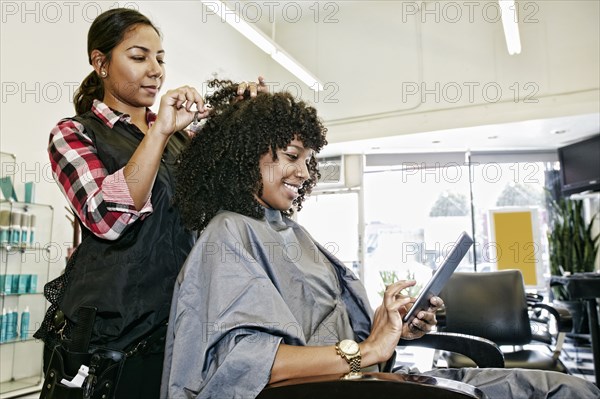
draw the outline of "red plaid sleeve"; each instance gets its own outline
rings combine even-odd
[[[72,209],[86,227],[97,236],[105,239],[112,240],[118,239],[127,226],[148,214],[153,213],[150,198],[140,211],[136,210],[123,174],[123,168],[109,175],[103,164],[99,159],[93,142],[84,132],[84,126],[72,119],[62,119],[51,132],[48,150],[54,178],[68,201]]]

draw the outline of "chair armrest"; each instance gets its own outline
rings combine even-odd
[[[446,332],[431,332],[418,339],[412,340],[400,340],[398,346],[416,346],[449,351],[465,355],[475,362],[479,368],[504,368],[504,355],[496,344],[489,340],[479,337],[462,334]]]
[[[258,395],[256,399],[297,399],[301,398],[322,399],[340,398],[349,399],[361,399],[373,397],[377,398],[382,397],[444,399],[482,399],[487,398],[482,391],[468,384],[442,378],[420,375],[369,372],[365,373],[336,374],[292,379],[269,385]]]
[[[566,308],[556,307],[548,304],[542,303],[531,304],[531,308],[536,308],[543,309],[547,311],[555,318],[557,325],[557,330],[560,332],[570,332],[573,326],[572,316]]]
[[[542,295],[535,293],[526,293],[526,300],[528,304],[531,304],[543,302],[544,297]]]

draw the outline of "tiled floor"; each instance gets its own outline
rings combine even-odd
[[[569,374],[585,379],[595,384],[593,357],[589,338],[585,339],[573,339],[567,337],[565,341],[561,355],[561,360],[569,370]],[[420,348],[409,347],[404,350],[397,350],[397,361],[396,366],[405,366],[409,368],[416,367],[421,371],[426,371],[430,369],[427,365],[419,364],[417,359],[428,361],[433,357],[433,350]],[[436,359],[437,363],[437,367],[445,367],[445,361],[442,359]],[[538,351],[541,348],[537,346]],[[425,356],[428,352],[429,356]]]
[[[575,339],[567,338],[563,347],[561,354],[561,359],[562,361],[568,369],[570,374],[578,376],[591,382],[595,382],[593,359],[591,347],[589,340]]]

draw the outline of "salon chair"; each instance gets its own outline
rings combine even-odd
[[[551,347],[556,339],[556,334],[553,333],[552,326],[554,319],[544,308],[536,305],[544,302],[544,298],[541,294],[527,292],[526,297],[529,310],[529,316],[531,324],[532,336],[533,341],[544,343],[549,347]],[[568,320],[569,314],[565,314],[562,318],[564,323]],[[565,311],[557,309],[559,313]]]
[[[292,379],[269,385],[258,395],[257,399],[334,399],[397,398],[430,399],[482,399],[486,398],[482,391],[470,385],[445,379],[426,376],[370,372],[353,375],[328,375],[315,377]]]
[[[485,399],[483,392],[471,385],[442,378],[419,375],[398,374],[387,372],[368,372],[353,374],[336,374],[286,380],[281,382],[269,385],[258,395],[257,399],[297,399],[301,398],[310,399],[333,399],[340,398],[347,399],[386,398],[390,397],[420,399]],[[399,346],[417,346],[457,352],[470,357],[479,367],[496,367],[500,368],[504,367],[503,355],[497,346],[491,341],[477,337],[468,336],[461,334],[432,332],[419,339],[413,340],[400,340]],[[384,367],[384,371],[392,371],[394,356]]]
[[[522,275],[519,270],[503,270],[503,271],[479,273],[454,273],[440,295],[446,305],[442,331],[474,335],[488,339],[500,346],[512,347],[512,351],[504,350],[505,367],[510,368],[540,369],[567,373],[566,368],[559,358],[565,333],[571,330],[572,323],[570,315],[566,309],[556,308],[550,305],[528,298],[525,291]],[[532,321],[530,317],[531,312],[540,309],[548,312],[556,321],[556,332],[550,340],[542,334],[532,334]],[[453,353],[448,353],[444,356],[449,368],[473,367],[473,362],[463,356]],[[533,329],[539,329],[539,325],[533,324]],[[551,342],[554,348],[547,344]],[[542,340],[537,343],[536,338]],[[522,347],[527,345],[527,349]]]

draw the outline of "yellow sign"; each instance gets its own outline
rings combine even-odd
[[[527,211],[511,212],[503,211],[493,213],[493,220],[495,240],[497,266],[498,270],[511,269],[517,269],[521,270],[524,280],[525,286],[534,286],[538,285],[536,268],[540,251],[539,244],[534,238],[534,234],[532,222],[532,211]]]

